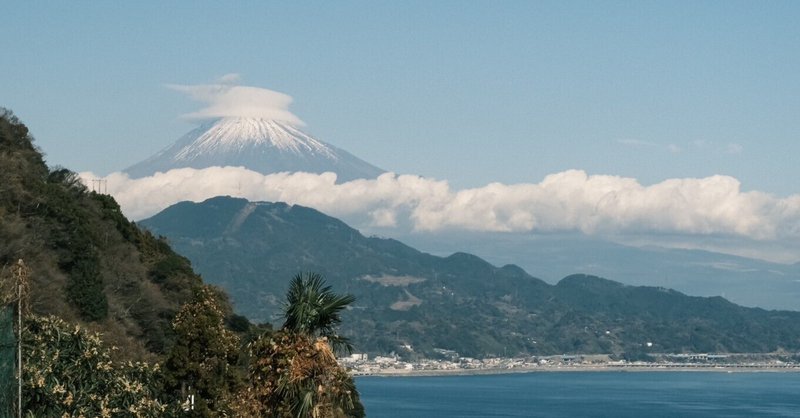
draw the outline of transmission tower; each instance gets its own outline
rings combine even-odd
[[[92,191],[93,191],[100,194],[107,194],[107,180],[105,179],[93,179],[91,180],[92,184]]]

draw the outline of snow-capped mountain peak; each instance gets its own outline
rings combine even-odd
[[[317,173],[332,171],[337,173],[339,181],[347,181],[358,178],[373,178],[381,174],[382,170],[363,161],[345,151],[317,139],[288,122],[256,118],[226,117],[201,126],[189,132],[172,145],[153,156],[124,170],[132,177],[143,177],[181,167],[203,168],[215,166],[241,166],[264,174],[301,171]]]
[[[175,154],[175,161],[191,160],[196,157],[212,153],[229,152],[259,146],[273,147],[283,152],[306,153],[316,153],[336,159],[336,154],[329,146],[310,136],[288,123],[271,120],[247,118],[223,118],[214,123],[205,125],[189,133],[184,139],[193,139]],[[201,133],[195,139],[194,133]]]

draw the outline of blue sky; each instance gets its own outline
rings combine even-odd
[[[454,230],[524,233],[577,232],[630,243],[706,249],[795,263],[800,239],[800,45],[800,1],[549,2],[539,1],[269,2],[97,2],[69,2],[21,2],[3,7],[0,105],[11,109],[31,128],[49,163],[108,177],[108,189],[129,216],[138,221],[179,200],[202,200],[218,194],[234,194],[254,200],[284,201],[314,207],[366,231],[430,233]],[[263,176],[235,169],[177,173],[131,181],[117,172],[154,154],[196,126],[197,122],[180,117],[205,107],[174,87],[212,84],[229,74],[239,74],[239,84],[274,90],[293,97],[289,111],[304,121],[308,132],[384,169],[405,175],[339,185],[324,175]]]
[[[800,192],[800,164],[800,2],[445,2],[305,2],[298,4],[255,2],[23,2],[5,6],[0,34],[4,40],[0,100],[30,126],[50,163],[104,174],[123,169],[165,147],[194,126],[178,116],[198,109],[198,105],[164,85],[209,83],[227,73],[240,73],[244,84],[272,89],[293,96],[292,112],[305,121],[309,132],[387,170],[448,180],[453,187],[477,187],[496,181],[505,183],[538,182],[548,174],[569,169],[635,178],[647,185],[667,179],[725,174],[741,180],[743,190],[759,190],[783,197]]]

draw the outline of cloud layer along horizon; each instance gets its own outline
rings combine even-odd
[[[287,109],[293,100],[289,95],[264,88],[226,84],[238,81],[238,74],[227,74],[220,79],[220,84],[194,85],[166,85],[171,89],[185,94],[193,100],[207,104],[207,107],[182,116],[189,119],[202,120],[232,117],[257,118],[275,120],[290,123],[301,127],[305,123]]]
[[[451,190],[447,182],[410,175],[385,174],[373,180],[357,180],[336,185],[336,174],[282,173],[265,175],[239,167],[214,167],[205,169],[178,169],[135,180],[120,172],[106,176],[108,192],[116,198],[126,215],[136,220],[146,218],[179,201],[200,201],[219,195],[239,196],[254,201],[278,201],[312,207],[332,216],[343,218],[357,228],[375,227],[422,231],[467,230],[473,231],[536,232],[577,231],[591,235],[653,233],[699,235],[723,235],[759,240],[800,239],[800,194],[782,198],[756,191],[743,192],[737,179],[727,176],[699,178],[671,179],[644,187],[636,179],[606,175],[591,175],[579,170],[571,170],[549,175],[538,183],[510,184],[492,183],[480,188]],[[92,173],[81,173],[87,184],[97,176]]]

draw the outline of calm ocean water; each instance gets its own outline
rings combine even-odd
[[[359,377],[356,381],[369,418],[398,417],[707,417],[800,417],[800,373],[702,372],[542,372],[525,374],[432,377]]]

